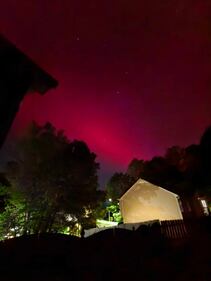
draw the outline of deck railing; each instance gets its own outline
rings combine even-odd
[[[186,238],[188,235],[188,228],[185,222],[186,221],[180,220],[173,220],[169,221],[161,221],[161,232],[165,237],[173,239],[179,239]]]

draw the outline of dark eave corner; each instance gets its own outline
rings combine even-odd
[[[7,39],[4,36],[0,34],[0,149],[4,141],[15,117],[19,109],[19,106],[25,95],[29,92],[36,92],[41,94],[45,94],[49,90],[53,88],[57,87],[58,83],[53,77],[41,68],[35,63],[26,55]]]
[[[45,94],[46,92],[52,88],[56,88],[58,86],[58,82],[51,75],[45,71],[34,62],[26,55],[7,39],[2,35],[0,33],[0,56],[2,62],[2,60],[6,62],[8,68],[11,69],[11,74],[15,75],[16,74],[21,75],[21,73],[25,74],[27,71],[27,73],[30,77],[30,86],[29,91],[33,91],[37,92],[41,94]],[[5,69],[1,69],[0,71],[2,71]],[[15,71],[17,72],[19,73],[15,73]]]

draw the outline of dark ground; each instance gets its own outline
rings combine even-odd
[[[211,280],[211,247],[210,230],[211,226],[210,221],[207,223],[198,223],[189,231],[189,235],[184,239],[168,239],[161,235],[158,228],[153,230],[146,227],[133,232],[119,229],[104,231],[84,239],[70,236],[51,234],[43,234],[39,236],[29,236],[12,239],[0,243],[0,254],[1,276],[0,280],[7,281],[21,280],[34,281],[45,281],[50,280],[54,281],[73,280],[93,280],[105,281],[112,280],[134,280],[152,281],[178,280],[204,281]]]

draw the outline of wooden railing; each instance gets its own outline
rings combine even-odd
[[[161,221],[160,223],[161,233],[166,237],[172,239],[180,239],[187,238],[194,235],[201,234],[206,232],[211,234],[211,218],[210,216],[208,217],[204,217],[196,219],[182,220]]]
[[[173,220],[169,221],[161,221],[161,233],[166,237],[172,239],[180,239],[187,238],[189,233],[188,234],[188,229],[186,224],[184,220]]]

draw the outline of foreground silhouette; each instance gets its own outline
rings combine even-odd
[[[19,109],[19,106],[25,95],[29,92],[37,92],[43,94],[48,91],[48,90],[57,86],[57,81],[44,71],[30,59],[22,52],[18,49],[10,42],[0,34],[0,59],[1,63],[0,72],[0,85],[1,89],[0,106],[0,149],[12,124],[13,120]]]
[[[129,231],[121,229],[110,229],[99,233],[85,239],[69,236],[54,234],[45,234],[38,236],[25,236],[1,242],[0,247],[1,275],[3,280],[61,280],[157,280],[195,280],[199,281],[206,280],[210,280],[210,259],[209,252],[211,248],[211,243],[209,237],[211,230],[211,223],[210,218],[190,222],[189,227],[191,228],[188,235],[185,239],[169,239],[161,234],[159,225],[155,225],[151,227],[143,226],[135,231]]]

